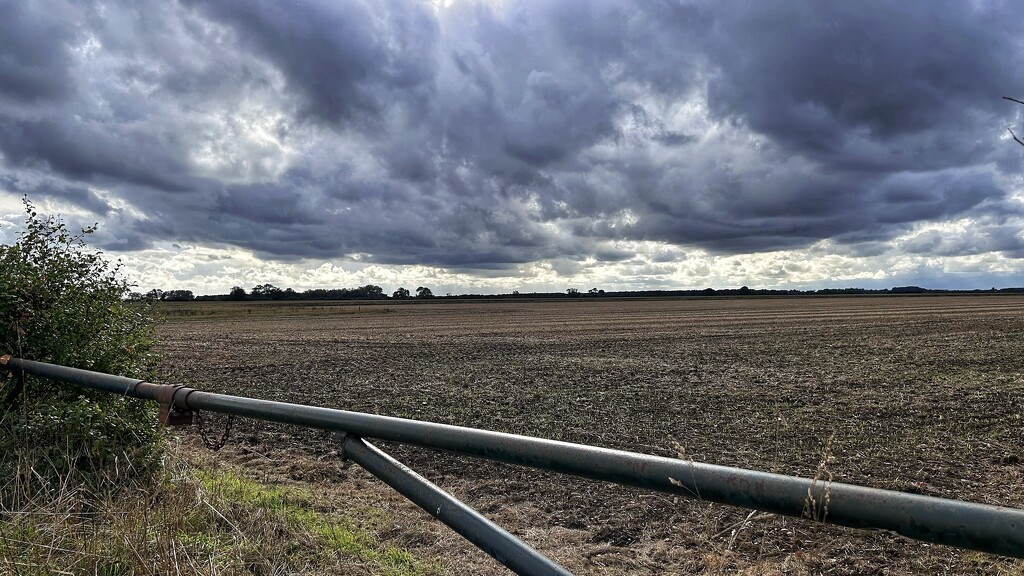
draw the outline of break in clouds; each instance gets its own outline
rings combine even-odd
[[[570,276],[586,263],[665,280],[666,264],[698,253],[706,262],[753,254],[794,254],[817,258],[811,279],[837,279],[829,259],[868,259],[876,264],[972,257],[977,277],[1021,273],[1024,256],[1021,183],[1024,149],[1008,139],[1007,127],[1024,127],[1024,107],[1001,99],[1003,95],[1024,97],[1024,4],[998,1],[842,2],[373,2],[317,1],[25,2],[0,0],[0,184],[7,221],[18,221],[16,198],[25,195],[85,222],[100,221],[103,247],[120,255],[171,244],[241,250],[259,264],[340,262],[442,268],[453,273],[514,276],[539,263]],[[780,262],[764,275],[801,271],[809,262]]]

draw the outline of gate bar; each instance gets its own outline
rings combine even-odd
[[[355,462],[504,565],[519,575],[571,576],[570,572],[533,549],[468,506],[376,447],[353,435],[343,433],[343,455]]]
[[[202,409],[416,445],[521,465],[795,517],[807,517],[808,503],[816,503],[815,520],[855,528],[888,530],[913,539],[1024,559],[1024,510],[795,477],[505,433],[377,415],[203,392],[188,388],[163,385],[38,362],[11,358],[7,364],[30,374],[146,399],[170,398],[170,402],[181,409]]]

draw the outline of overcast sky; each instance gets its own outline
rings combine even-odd
[[[118,2],[0,0],[0,220],[0,240],[16,235],[23,195],[74,225],[100,223],[92,242],[122,261],[140,288],[182,288],[210,294],[267,282],[298,289],[381,284],[386,290],[427,285],[442,293],[585,289],[893,286],[980,288],[1024,285],[1024,148],[1009,139],[1008,127],[1024,134],[1024,107],[1000,97],[1024,97],[1024,3],[1017,1],[820,2],[646,1],[375,2],[250,0]]]

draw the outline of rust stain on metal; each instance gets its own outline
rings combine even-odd
[[[166,426],[184,426],[193,424],[194,418],[194,412],[185,406],[183,402],[179,403],[175,403],[177,392],[185,391],[182,400],[194,389],[184,387],[181,385],[163,385],[157,387],[156,399],[159,404],[159,422]]]

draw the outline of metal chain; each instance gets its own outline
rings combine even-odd
[[[195,414],[196,425],[205,446],[212,451],[219,451],[227,442],[231,429],[234,418],[233,414],[228,415],[223,432],[219,439],[215,441],[210,439],[204,429],[200,411],[196,409]]]

